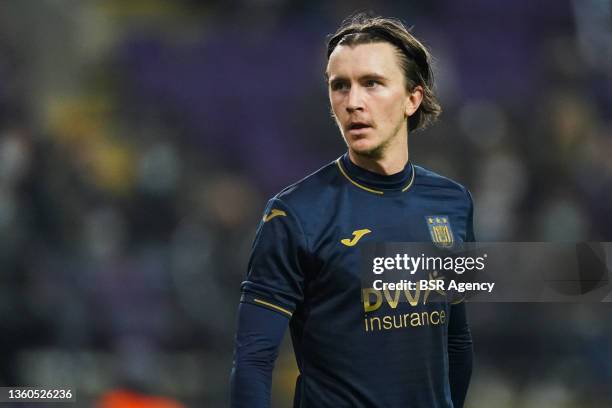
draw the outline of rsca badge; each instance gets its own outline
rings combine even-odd
[[[433,242],[438,246],[444,248],[449,248],[453,246],[454,241],[452,229],[450,223],[450,218],[446,215],[431,215],[425,217],[428,228]]]

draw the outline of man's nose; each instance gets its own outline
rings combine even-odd
[[[363,97],[362,90],[357,86],[353,86],[349,91],[348,98],[348,102],[346,107],[348,114],[358,110],[363,110]]]

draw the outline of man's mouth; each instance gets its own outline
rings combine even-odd
[[[349,126],[349,130],[366,128],[367,127],[371,127],[368,123],[364,122],[360,122],[354,121],[356,122],[350,122],[348,128]]]
[[[366,132],[367,130],[371,129],[371,125],[365,122],[356,122],[358,121],[349,123],[348,127],[347,128],[348,132],[352,135],[359,135]]]

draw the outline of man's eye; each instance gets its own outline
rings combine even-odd
[[[335,82],[331,84],[331,89],[335,91],[345,90],[348,89],[348,84],[343,82]]]
[[[379,84],[378,81],[374,80],[368,80],[365,82],[365,86],[370,88],[373,87],[374,87]]]

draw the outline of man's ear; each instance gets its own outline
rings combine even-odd
[[[423,97],[423,89],[419,84],[407,95],[406,100],[406,105],[405,116],[407,117],[412,116],[416,112],[420,105],[422,101]]]

